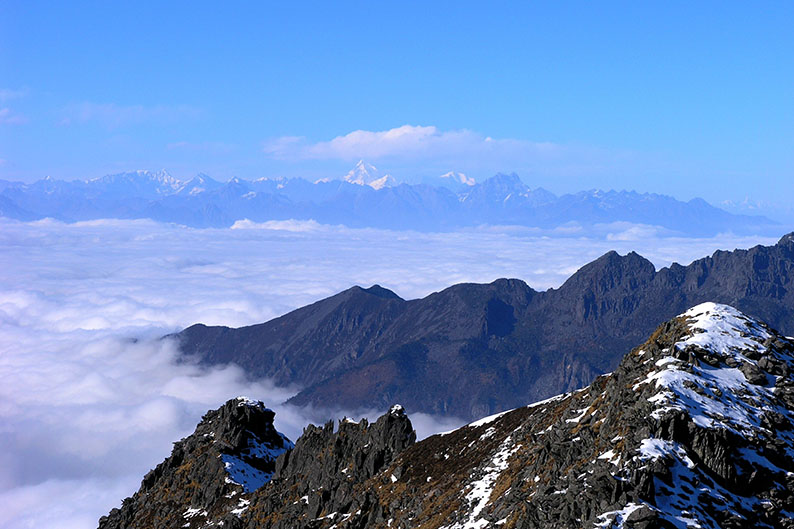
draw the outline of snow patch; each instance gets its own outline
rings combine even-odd
[[[445,529],[483,529],[489,525],[489,521],[485,518],[477,519],[480,514],[489,502],[494,485],[500,474],[508,468],[508,460],[520,447],[520,445],[514,445],[510,435],[500,446],[489,463],[483,470],[483,476],[470,484],[467,499],[472,507],[466,520],[447,527]]]

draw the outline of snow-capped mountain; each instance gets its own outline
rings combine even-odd
[[[146,476],[138,493],[100,521],[100,529],[149,527],[155,519],[159,528],[227,526],[247,529],[432,527],[454,529],[517,527],[533,529],[594,528],[792,528],[794,518],[794,342],[730,306],[704,302],[660,326],[645,343],[628,353],[614,373],[600,377],[583,389],[481,419],[459,429],[417,442],[403,407],[394,406],[374,424],[342,420],[335,432],[333,422],[322,428],[308,426],[292,448],[282,441],[271,479],[246,487],[233,468],[204,472],[200,481],[189,481],[207,449],[189,449],[197,444],[223,447],[227,429],[239,432],[235,446],[262,445],[261,428],[275,432],[271,420],[230,427],[225,423],[207,434],[201,424],[194,435],[176,444],[172,456]],[[273,449],[261,451],[262,464],[272,465]],[[218,411],[241,405],[232,401]]]
[[[223,184],[211,178],[210,176],[200,172],[196,177],[186,182],[180,183],[176,193],[190,195],[195,195],[209,191],[213,191],[223,186]]]
[[[444,182],[452,184],[456,186],[474,186],[476,183],[475,178],[469,177],[462,173],[453,171],[448,172],[443,174],[439,178]]]
[[[380,171],[374,166],[363,161],[359,160],[353,169],[352,169],[345,175],[344,180],[349,183],[363,186],[365,185],[377,190],[387,187],[391,187],[396,185],[396,181],[390,174],[381,175]]]
[[[756,215],[763,214],[781,222],[794,223],[794,206],[789,202],[779,203],[775,203],[764,201],[753,200],[748,197],[743,200],[737,201],[726,200],[719,203],[719,207],[727,211],[735,214]]]
[[[119,198],[134,196],[148,198],[154,198],[173,194],[179,190],[183,183],[164,170],[154,172],[142,170],[108,175],[92,179],[87,182],[92,188],[99,190],[103,195]]]

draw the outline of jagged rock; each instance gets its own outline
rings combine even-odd
[[[347,519],[372,501],[369,492],[362,492],[359,487],[391,464],[399,454],[414,443],[416,435],[409,420],[401,406],[395,406],[371,425],[365,418],[358,422],[343,419],[335,432],[331,421],[322,428],[310,425],[306,428],[293,449],[279,458],[274,476],[266,494],[261,494],[253,501],[247,514],[248,528],[263,527],[281,528],[312,527],[316,519],[334,513],[348,513]],[[390,476],[400,475],[399,467],[394,467]]]
[[[740,365],[740,370],[751,384],[764,385],[767,383],[767,376],[760,368],[760,364],[754,364],[749,362],[745,362]]]

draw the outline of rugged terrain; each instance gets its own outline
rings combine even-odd
[[[613,251],[580,269],[559,288],[539,293],[518,279],[501,279],[489,284],[459,284],[417,300],[406,301],[384,287],[354,288],[262,324],[236,329],[195,325],[177,335],[183,351],[208,363],[238,363],[253,377],[269,377],[281,385],[295,384],[304,388],[292,402],[342,409],[383,409],[398,400],[411,410],[472,419],[581,387],[600,374],[615,369],[622,356],[649,334],[655,326],[698,303],[713,301],[729,304],[786,332],[794,335],[794,235],[786,235],[774,246],[716,253],[685,266],[676,265],[656,271],[652,263],[634,252],[622,257]]]
[[[454,431],[415,443],[410,423],[401,407],[395,406],[375,423],[341,421],[335,433],[331,423],[322,428],[309,426],[293,448],[278,457],[272,479],[253,491],[238,486],[228,494],[221,484],[234,480],[234,475],[211,474],[196,483],[191,495],[169,486],[184,468],[194,468],[197,440],[205,438],[206,417],[195,434],[176,445],[173,455],[145,478],[140,491],[99,523],[101,528],[153,526],[138,513],[182,513],[159,518],[158,527],[307,528],[512,528],[698,528],[794,527],[794,342],[729,306],[706,302],[659,326],[647,341],[627,354],[613,373],[598,378],[588,387],[477,421]],[[260,432],[244,428],[248,435],[261,439]],[[221,410],[242,405],[232,400]]]

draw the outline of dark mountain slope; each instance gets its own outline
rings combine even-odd
[[[322,380],[330,374],[340,373],[352,367],[358,359],[376,345],[385,328],[389,327],[406,302],[390,291],[376,285],[368,289],[355,287],[262,324],[236,329],[218,326],[193,325],[178,335],[184,344],[189,344],[191,354],[196,354],[208,363],[237,363],[245,367],[256,366],[252,374],[271,377],[279,384],[285,385],[297,382],[309,384]],[[322,354],[327,351],[337,351],[341,354]]]
[[[331,422],[323,428],[308,426],[293,448],[277,458],[273,479],[256,489],[220,497],[217,487],[231,476],[213,475],[195,485],[196,492],[186,497],[178,487],[167,491],[152,488],[148,476],[138,493],[100,522],[101,529],[148,527],[139,512],[166,513],[157,528],[223,527],[235,529],[361,529],[365,528],[528,529],[688,529],[794,528],[794,342],[729,306],[706,302],[659,326],[647,341],[624,357],[613,374],[600,377],[588,387],[474,422],[459,429],[415,443],[411,423],[398,405],[372,425],[342,420],[336,433]],[[177,468],[195,467],[197,461],[189,452]],[[172,457],[157,468],[173,468]],[[247,435],[261,435],[256,428],[246,428]]]
[[[278,384],[298,384],[305,388],[292,402],[350,409],[383,407],[397,399],[418,411],[473,418],[583,386],[600,373],[614,369],[622,355],[651,332],[655,325],[696,304],[711,300],[732,305],[794,335],[794,236],[787,235],[775,246],[716,253],[685,267],[677,264],[656,272],[650,262],[633,252],[623,257],[612,251],[580,269],[559,288],[537,293],[520,280],[499,280],[489,285],[459,284],[419,300],[403,301],[390,292],[385,296],[357,287],[261,325],[235,329],[192,326],[178,335],[183,351],[209,363],[236,362],[254,376],[273,376]]]

